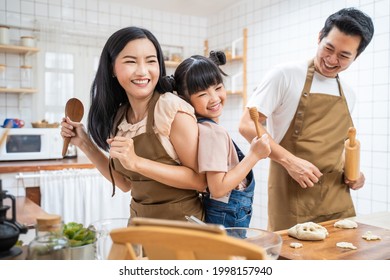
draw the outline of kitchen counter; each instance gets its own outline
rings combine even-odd
[[[25,225],[30,229],[34,228],[34,226],[36,223],[36,219],[38,216],[47,214],[42,208],[26,197],[20,196],[19,197],[15,197],[16,211],[16,221],[20,223],[21,224]],[[6,199],[3,201],[5,206],[6,205],[7,205],[12,207],[12,203],[11,199]],[[7,212],[7,218],[11,219],[12,215],[12,209],[10,208]]]
[[[58,170],[70,168],[84,168],[91,169],[96,167],[91,163],[87,157],[83,156],[79,156],[75,158],[52,160],[48,160],[26,161],[14,161],[0,162],[0,173],[28,172],[34,172],[42,170]]]
[[[279,259],[290,260],[367,260],[390,260],[390,229],[385,226],[389,224],[390,218],[390,212],[382,212],[358,217],[350,218],[358,223],[358,228],[354,229],[342,229],[333,227],[335,220],[318,223],[327,229],[329,236],[320,241],[311,241],[299,240],[289,236],[285,230],[275,232],[281,235],[283,242]],[[381,240],[375,240],[368,241],[361,238],[367,231],[371,231],[372,233],[381,237]],[[335,244],[339,242],[349,242],[356,246],[357,250],[339,248]],[[303,248],[291,248],[289,244],[293,242],[298,242],[302,244]]]

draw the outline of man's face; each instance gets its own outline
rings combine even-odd
[[[330,31],[326,37],[319,41],[315,62],[316,71],[324,76],[333,78],[337,76],[337,74],[344,70],[348,68],[356,58],[359,45],[361,41],[361,37],[357,35],[347,35],[339,30],[337,27],[333,27]]]

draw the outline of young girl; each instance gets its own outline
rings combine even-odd
[[[248,155],[244,157],[242,153],[232,140],[225,129],[217,124],[220,116],[221,116],[226,97],[226,91],[224,87],[222,75],[225,75],[218,66],[226,63],[225,53],[221,52],[210,52],[210,58],[195,55],[183,61],[177,68],[171,82],[172,88],[169,90],[176,90],[179,96],[188,101],[194,108],[198,119],[199,133],[198,156],[199,172],[207,174],[208,193],[204,197],[204,204],[206,212],[206,223],[222,224],[226,227],[248,227],[251,219],[254,190],[253,166],[261,159],[265,158],[271,153],[267,135],[253,139]]]
[[[130,216],[182,220],[187,216],[193,215],[200,219],[204,217],[202,206],[198,191],[204,191],[207,182],[197,171],[197,146],[198,128],[193,108],[189,104],[173,94],[162,90],[161,85],[165,72],[162,50],[156,38],[147,30],[136,27],[129,27],[116,31],[108,40],[102,51],[98,69],[91,90],[91,106],[88,117],[88,135],[81,123],[74,122],[67,118],[63,118],[61,133],[62,137],[71,137],[71,143],[79,147],[103,175],[114,184],[124,192],[131,191],[132,199],[130,207]],[[109,151],[110,160],[103,151]]]

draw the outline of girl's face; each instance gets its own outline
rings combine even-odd
[[[146,39],[138,39],[130,41],[118,55],[114,63],[114,74],[117,78],[119,83],[125,90],[129,98],[142,99],[151,95],[157,85],[160,73],[156,49],[151,41],[145,38]]]
[[[215,121],[217,121],[222,112],[224,103],[226,98],[226,91],[223,84],[221,83],[214,86],[211,86],[205,90],[195,93],[190,96],[190,101],[195,110],[195,111],[198,116],[205,117],[209,118]]]

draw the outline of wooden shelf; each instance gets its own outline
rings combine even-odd
[[[37,89],[33,88],[0,88],[0,93],[36,93],[37,91]]]
[[[181,62],[174,61],[163,61],[165,62],[165,66],[168,67],[176,67],[182,62],[180,61]]]
[[[35,53],[39,52],[39,48],[21,46],[15,45],[0,45],[0,52],[9,53],[20,54],[24,54]]]
[[[236,57],[228,58],[225,60],[228,62],[241,61],[245,58],[242,56],[234,56]]]
[[[243,108],[244,110],[247,102],[247,28],[244,28],[243,31],[242,37],[237,40],[242,40],[242,55],[237,55],[233,57],[227,57],[226,61],[228,62],[226,63],[241,63],[242,65],[242,89],[236,90],[232,92],[231,90],[227,90],[227,94],[238,95],[242,96]],[[209,49],[208,40],[204,40],[204,56],[208,57],[209,53]]]
[[[227,89],[226,94],[231,95],[239,95],[243,96],[243,91],[239,90],[241,91],[234,91],[228,90]]]

